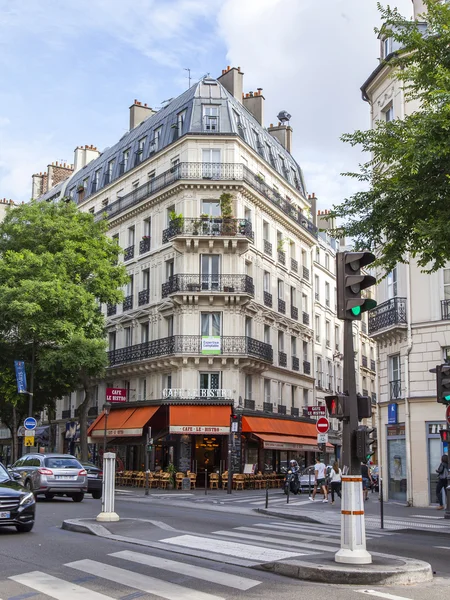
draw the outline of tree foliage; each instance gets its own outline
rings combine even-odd
[[[417,104],[418,109],[405,117],[388,122],[379,120],[371,131],[359,131],[341,136],[344,142],[360,147],[372,157],[360,166],[359,172],[343,174],[362,183],[365,190],[358,192],[333,209],[330,216],[342,219],[342,224],[334,230],[335,235],[352,237],[357,249],[367,248],[377,250],[379,266],[388,273],[398,262],[406,262],[409,255],[415,258],[424,271],[431,272],[443,267],[450,258],[450,222],[448,215],[450,198],[450,5],[436,0],[424,0],[428,11],[426,31],[421,23],[406,20],[396,9],[378,7],[383,21],[383,28],[376,31],[393,39],[402,50],[394,53],[386,63],[391,68],[391,77],[399,81],[406,99]]]

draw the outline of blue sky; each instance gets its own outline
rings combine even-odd
[[[26,202],[31,194],[31,174],[44,170],[53,161],[73,162],[73,150],[78,145],[93,144],[101,150],[117,141],[128,128],[128,108],[135,98],[155,108],[165,100],[181,93],[188,85],[186,68],[190,67],[193,82],[207,73],[217,77],[227,65],[240,66],[244,74],[244,92],[262,87],[266,102],[266,126],[275,120],[279,110],[286,109],[293,115],[294,155],[303,168],[309,193],[316,192],[321,209],[330,206],[352,192],[352,182],[340,176],[340,172],[353,169],[361,158],[357,152],[339,142],[340,133],[369,127],[369,106],[362,101],[359,87],[378,63],[378,44],[372,28],[379,23],[375,0],[65,0],[22,0],[15,2],[0,0],[0,197]],[[407,17],[411,15],[411,0],[392,1]]]

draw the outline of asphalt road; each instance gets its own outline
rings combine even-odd
[[[88,600],[173,598],[177,600],[210,600],[242,598],[271,599],[275,597],[290,600],[330,600],[330,587],[322,584],[311,584],[235,565],[215,562],[165,550],[158,550],[61,530],[63,519],[79,517],[94,517],[100,511],[101,503],[88,497],[80,505],[66,499],[43,500],[38,502],[38,518],[33,533],[16,535],[15,530],[0,530],[0,600],[10,600],[59,598],[66,600],[74,600],[83,596]],[[450,574],[450,543],[445,536],[434,534],[399,534],[369,539],[368,550],[419,558],[430,562],[437,574],[433,583],[407,587],[378,587],[369,592],[364,587],[334,586],[331,595],[338,600],[366,597],[394,600],[429,600],[448,590]],[[202,510],[200,505],[184,509],[146,500],[119,499],[116,503],[116,509],[120,516],[154,520],[179,530],[210,536],[219,530],[241,533],[239,541],[246,542],[251,534],[238,528],[272,527],[275,535],[278,521],[252,512],[235,514],[228,512]],[[168,531],[156,528],[152,535],[157,538],[168,535]],[[323,537],[317,533],[311,537],[326,544],[326,532]],[[285,521],[280,523],[280,528],[290,524]]]

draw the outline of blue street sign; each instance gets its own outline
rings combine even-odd
[[[16,375],[18,394],[25,393],[27,390],[27,385],[25,369],[25,365],[24,361],[14,361]]]
[[[395,403],[393,403],[388,405],[388,424],[397,424],[398,422],[398,405]]]
[[[26,430],[32,430],[36,428],[37,424],[37,423],[36,419],[32,417],[29,417],[24,420],[24,426]]]

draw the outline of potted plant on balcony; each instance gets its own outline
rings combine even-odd
[[[80,193],[84,192],[85,188],[83,184],[78,184],[76,190],[77,188],[77,192]]]
[[[183,228],[184,224],[184,218],[182,214],[176,214],[176,212],[172,210],[169,214],[170,224],[171,227],[178,232],[181,232]]]
[[[219,202],[221,210],[222,218],[222,235],[235,235],[237,230],[236,221],[233,216],[233,197],[231,193],[223,192],[219,198]]]

